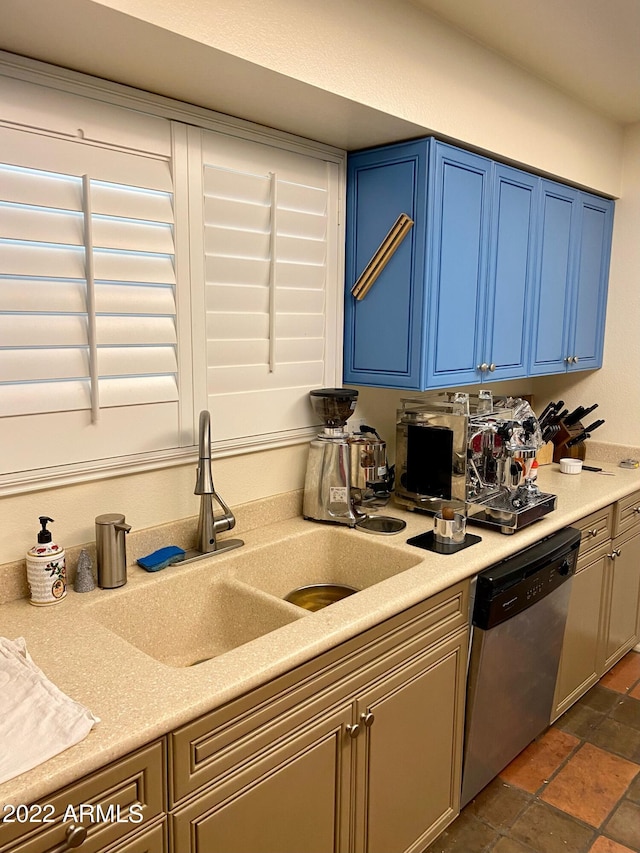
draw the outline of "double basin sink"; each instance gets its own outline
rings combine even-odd
[[[187,667],[209,660],[303,618],[313,618],[316,614],[284,600],[293,589],[314,584],[340,584],[364,590],[418,564],[422,558],[388,545],[365,533],[334,527],[310,527],[283,540],[255,547],[250,546],[188,565],[174,564],[157,575],[144,578],[141,584],[130,583],[91,605],[91,617],[134,647],[163,664],[174,667]]]

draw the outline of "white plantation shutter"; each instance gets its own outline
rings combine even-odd
[[[344,194],[344,153],[213,113],[130,93],[113,84],[62,74],[0,61],[0,349],[0,493],[7,494],[186,462],[194,457],[198,411],[211,410],[213,446],[221,455],[308,440],[314,418],[307,396],[311,388],[339,384],[342,339],[341,230],[338,221],[339,196]]]
[[[170,159],[32,131],[0,127],[0,474],[175,447],[178,442],[178,378],[173,193]],[[34,445],[25,441],[25,436],[34,436]]]
[[[320,158],[217,133],[202,132],[202,185],[201,230],[192,222],[194,241],[202,240],[193,252],[202,258],[204,329],[206,340],[206,394],[213,421],[213,438],[220,443],[261,437],[262,442],[306,432],[314,419],[307,397],[310,389],[337,383],[336,339],[337,267],[335,229],[337,166]]]

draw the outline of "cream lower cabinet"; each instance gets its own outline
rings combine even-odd
[[[346,706],[304,726],[297,736],[283,740],[280,746],[262,758],[258,755],[248,767],[179,811],[173,818],[173,850],[177,853],[212,853],[217,850],[226,853],[332,853],[349,849],[349,797],[350,755],[347,746],[347,729],[351,719],[351,708]]]
[[[602,673],[601,659],[602,655],[604,620],[603,596],[606,590],[605,581],[606,564],[610,559],[606,556],[602,556],[578,571],[572,579],[572,587],[562,652],[555,692],[553,720],[557,718],[598,681]]]
[[[0,827],[0,853],[62,853],[73,848],[88,853],[164,853],[168,851],[168,833],[165,813],[166,799],[166,758],[165,743],[161,739],[42,799],[43,811],[34,806],[29,809],[32,820],[9,822],[5,810]]]
[[[400,853],[404,851],[421,851],[453,820],[458,810],[460,778],[457,728],[461,717],[459,695],[464,686],[466,655],[466,635],[454,637],[442,647],[381,682],[356,701],[356,710],[359,729],[355,741],[357,759],[354,789],[355,803],[355,835],[353,849],[357,853]]]
[[[635,532],[625,533],[613,539],[611,555],[608,559],[609,589],[608,619],[605,625],[604,646],[604,672],[612,667],[627,651],[635,646],[638,639],[638,620],[640,593],[640,528]]]
[[[467,587],[466,583],[406,612],[276,681],[270,689],[260,690],[178,732],[170,742],[175,784],[171,831],[173,853],[405,853],[421,851],[458,815],[467,645]],[[182,794],[207,777],[211,780],[183,803]]]
[[[587,517],[575,525],[581,529],[582,535],[576,575],[572,580],[572,590],[554,701],[553,722],[605,674],[637,642],[640,635],[640,491],[626,498]]]

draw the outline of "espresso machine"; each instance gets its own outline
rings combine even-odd
[[[353,527],[367,517],[365,509],[381,505],[388,500],[391,486],[386,457],[386,446],[373,428],[364,426],[351,435],[346,431],[346,424],[356,407],[358,390],[346,388],[324,388],[310,391],[310,401],[315,413],[324,424],[324,428],[310,443],[304,488],[303,515],[306,519],[346,524]]]
[[[530,476],[536,453],[543,443],[538,421],[528,403],[520,398],[494,397],[490,391],[482,389],[476,394],[457,392],[430,392],[421,397],[402,399],[397,419],[395,503],[406,508],[436,513],[446,506],[464,511],[471,522],[498,528],[504,533],[512,533],[555,509],[556,495],[541,492]]]

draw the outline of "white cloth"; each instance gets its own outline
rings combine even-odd
[[[86,708],[60,691],[33,662],[27,650],[25,641],[22,637],[13,641],[0,637],[0,784],[36,766],[82,740],[99,719]]]

